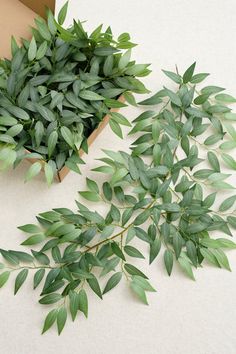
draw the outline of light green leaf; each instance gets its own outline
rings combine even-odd
[[[0,274],[0,288],[2,288],[5,284],[9,278],[10,274],[10,271],[6,271]]]
[[[57,324],[58,334],[59,336],[64,328],[67,318],[67,311],[65,307],[64,306],[62,307],[58,310],[57,317]]]
[[[27,277],[29,271],[28,269],[24,269],[20,271],[16,278],[15,282],[14,295],[16,295],[16,294],[19,290],[25,281]]]
[[[64,126],[62,127],[61,127],[60,131],[63,138],[66,142],[71,148],[74,148],[75,144],[74,146],[74,138],[72,133],[68,127]]]
[[[103,291],[103,295],[104,294],[113,289],[120,281],[122,277],[122,273],[120,272],[113,274],[109,280],[108,281]]]
[[[79,293],[79,310],[84,313],[84,314],[87,319],[88,315],[88,300],[87,295],[84,289],[81,289]]]
[[[109,120],[109,124],[112,130],[116,135],[122,139],[123,139],[123,136],[122,131],[119,125],[115,120],[111,119]]]
[[[165,250],[164,255],[164,262],[168,275],[170,276],[172,271],[173,265],[173,253],[169,250]]]
[[[130,264],[126,263],[124,266],[125,270],[131,275],[137,275],[142,277],[146,279],[148,279],[148,277],[137,268],[134,266]]]
[[[223,212],[231,208],[234,204],[236,200],[236,196],[234,196],[236,195],[229,197],[222,202],[219,207],[219,211]]]
[[[97,101],[104,100],[104,97],[100,95],[95,92],[87,90],[83,90],[79,92],[79,97],[81,97],[83,99],[93,101]]]
[[[192,80],[194,71],[195,70],[196,62],[194,62],[185,72],[183,76],[183,83],[187,83]]]
[[[57,318],[58,309],[54,309],[50,311],[46,317],[46,318],[44,322],[43,331],[42,329],[42,334],[46,332],[46,331],[50,329],[55,322]]]
[[[134,282],[132,282],[131,281],[130,286],[132,290],[135,294],[144,304],[148,305],[148,304],[146,296],[144,289]]]
[[[36,234],[28,238],[28,239],[21,243],[21,245],[34,245],[40,243],[44,240],[46,236],[44,234],[40,233],[41,234]]]
[[[58,138],[58,133],[55,131],[54,131],[49,135],[48,142],[48,154],[49,158],[51,157],[54,151],[57,144]]]
[[[32,37],[29,47],[28,52],[28,57],[29,61],[33,61],[35,59],[37,51],[37,45],[34,37]]]
[[[84,198],[90,201],[96,202],[100,201],[100,197],[97,193],[89,191],[82,191],[78,193]]]
[[[31,180],[33,178],[39,174],[42,168],[42,166],[40,162],[36,162],[32,164],[32,165],[27,172],[25,176],[25,182],[27,182]]]
[[[64,25],[63,24],[66,18],[68,7],[68,0],[60,10],[58,16],[58,21],[60,25]]]
[[[132,246],[128,245],[127,244],[124,248],[125,253],[129,255],[131,257],[139,258],[143,259],[145,258],[139,250]]]

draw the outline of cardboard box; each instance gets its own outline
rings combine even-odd
[[[20,42],[20,38],[29,38],[31,34],[30,30],[30,26],[34,26],[34,19],[39,15],[45,17],[45,7],[50,8],[54,13],[55,7],[55,0],[0,0],[0,25],[1,31],[0,52],[0,56],[8,58],[11,56],[11,36],[14,35],[16,39]]]
[[[0,57],[10,58],[11,54],[11,36],[13,35],[19,43],[22,38],[30,38],[31,34],[30,27],[34,25],[34,19],[39,15],[45,18],[45,11],[46,7],[50,8],[54,14],[55,10],[55,0],[0,0],[0,26],[1,30],[0,53]],[[98,126],[88,138],[88,145],[89,147],[107,124],[109,120],[109,115],[106,115]],[[70,171],[65,165],[58,173],[55,179],[61,182]],[[32,159],[28,159],[29,163],[33,163],[37,160]],[[122,96],[118,99],[122,102],[124,102],[124,97]],[[84,152],[80,150],[78,155],[82,156]],[[111,109],[111,111],[117,111],[117,109]]]

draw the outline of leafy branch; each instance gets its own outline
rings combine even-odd
[[[147,304],[146,292],[155,291],[143,270],[136,266],[135,259],[144,259],[145,257],[137,245],[142,241],[147,247],[149,264],[153,263],[159,255],[162,259],[169,276],[175,264],[191,279],[195,279],[194,271],[207,263],[217,267],[231,270],[225,250],[236,249],[236,244],[228,238],[236,227],[236,195],[232,193],[236,187],[225,181],[231,175],[222,171],[222,163],[228,168],[235,170],[235,159],[229,154],[225,154],[225,143],[235,141],[234,128],[228,125],[236,116],[228,106],[235,101],[231,95],[219,93],[224,90],[216,86],[207,86],[196,90],[197,84],[202,82],[208,75],[204,73],[194,74],[195,62],[185,72],[182,76],[177,72],[163,71],[178,85],[175,91],[165,87],[160,91],[139,104],[155,106],[152,110],[145,110],[134,120],[129,135],[136,135],[130,152],[104,150],[105,156],[99,159],[101,164],[92,170],[98,173],[103,173],[105,177],[101,186],[94,180],[87,178],[87,189],[79,192],[81,197],[92,203],[98,203],[104,207],[103,214],[78,200],[76,213],[66,208],[58,208],[40,214],[37,218],[39,224],[28,224],[18,228],[29,235],[21,245],[33,247],[31,253],[1,250],[5,262],[1,265],[0,286],[5,285],[12,271],[19,271],[15,284],[15,292],[19,291],[30,271],[34,271],[34,289],[43,283],[40,301],[42,305],[55,304],[45,319],[43,333],[49,329],[56,321],[59,335],[63,329],[69,312],[74,321],[79,311],[88,316],[88,291],[89,287],[100,299],[124,278],[132,291],[143,303]],[[217,200],[218,195],[226,192],[230,194],[220,204]],[[215,153],[218,148],[223,154]]]

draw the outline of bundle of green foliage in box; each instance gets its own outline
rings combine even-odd
[[[47,181],[50,185],[53,177],[65,164],[69,169],[79,172],[78,163],[83,163],[78,152],[80,148],[87,152],[87,139],[100,123],[105,115],[109,113],[111,108],[119,108],[126,105],[116,100],[120,95],[124,95],[127,102],[133,103],[134,99],[131,92],[140,93],[148,92],[144,85],[137,77],[145,76],[149,74],[148,64],[138,64],[134,61],[130,61],[131,49],[135,44],[130,41],[129,33],[122,33],[116,41],[109,26],[104,32],[101,25],[94,30],[90,35],[85,31],[81,22],[74,20],[73,25],[68,29],[62,28],[67,12],[67,2],[59,13],[57,22],[52,13],[48,11],[47,22],[41,18],[35,19],[36,28],[31,29],[33,36],[31,41],[23,39],[22,46],[18,46],[14,38],[12,38],[12,60],[4,59],[0,61],[0,156],[1,168],[15,167],[25,158],[37,159],[26,174],[26,180],[33,178],[44,168]],[[112,130],[122,138],[121,125],[129,125],[127,119],[120,114],[111,114],[110,125]]]

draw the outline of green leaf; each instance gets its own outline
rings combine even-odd
[[[36,59],[39,60],[43,58],[46,54],[48,48],[47,41],[44,41],[39,47],[36,54]]]
[[[222,267],[230,271],[231,271],[231,270],[228,259],[225,253],[220,249],[211,249],[212,254],[213,253],[221,267]]]
[[[78,193],[84,198],[90,201],[92,201],[96,202],[100,201],[100,197],[97,193],[89,191],[82,191]]]
[[[224,116],[225,119],[235,121],[236,119],[236,113],[226,113]]]
[[[112,199],[112,189],[108,182],[104,182],[103,185],[103,193],[105,197],[108,201],[111,201]]]
[[[44,169],[45,175],[47,182],[48,186],[50,186],[52,184],[54,176],[54,172],[50,164],[46,163],[44,165]]]
[[[42,252],[38,252],[33,250],[31,251],[35,259],[41,264],[46,265],[50,264],[50,260],[47,255]]]
[[[95,55],[100,56],[106,56],[106,57],[113,54],[117,52],[118,50],[112,47],[97,47],[96,49],[95,47],[94,53]]]
[[[166,95],[170,98],[171,102],[180,107],[182,106],[182,103],[178,95],[172,91],[166,88],[165,89]]]
[[[64,306],[60,308],[57,313],[57,324],[58,334],[59,336],[64,328],[67,318],[67,311],[65,307]]]
[[[42,280],[45,274],[45,269],[43,268],[38,270],[37,271],[34,276],[33,284],[33,288],[36,289]]]
[[[165,250],[164,255],[164,262],[168,275],[170,276],[172,271],[173,265],[173,254],[170,250],[166,249],[168,250]]]
[[[150,213],[151,213],[149,209],[146,209],[146,210],[142,212],[137,216],[133,222],[134,225],[140,225],[147,221],[148,217],[149,219]]]
[[[197,252],[196,248],[194,244],[191,240],[190,240],[186,242],[186,245],[187,255],[192,262],[195,267],[197,267],[197,262],[198,264],[197,257]]]
[[[128,173],[127,169],[125,168],[121,168],[117,170],[113,175],[110,181],[110,184],[113,186],[114,185],[125,177]]]
[[[216,172],[220,172],[220,166],[219,161],[217,157],[213,152],[209,151],[207,154],[208,160],[211,166]]]
[[[17,228],[26,233],[36,233],[41,231],[40,227],[36,225],[32,224],[25,224],[27,225],[20,226]]]
[[[30,121],[30,117],[28,113],[24,110],[23,109],[13,105],[8,107],[7,108],[7,109],[11,114],[20,119],[28,121],[29,119]]]
[[[123,139],[123,136],[122,131],[119,125],[115,120],[111,119],[109,120],[109,124],[112,130],[116,135],[122,139]]]
[[[224,88],[216,86],[207,86],[205,87],[200,91],[204,94],[206,94],[210,95],[215,94],[224,90],[225,90]]]
[[[29,47],[28,52],[28,57],[29,61],[33,61],[36,57],[37,49],[37,45],[34,37],[32,37]]]
[[[0,251],[4,259],[9,263],[13,265],[17,265],[19,264],[19,260],[18,257],[9,251],[6,251],[2,249]]]
[[[39,174],[42,168],[42,166],[40,162],[36,162],[32,164],[32,165],[27,172],[25,176],[25,182],[27,182],[31,180],[33,178]]]
[[[124,70],[127,66],[130,60],[131,56],[131,51],[130,49],[124,53],[120,58],[118,65],[119,70]]]
[[[45,235],[41,233],[42,234],[36,234],[31,236],[23,242],[22,241],[21,245],[34,245],[40,243],[45,239]]]
[[[231,208],[234,204],[236,200],[236,196],[233,196],[229,197],[222,202],[219,207],[219,211],[223,212]]]
[[[1,116],[0,119],[0,125],[9,126],[13,126],[17,124],[17,120],[15,118],[8,116]]]
[[[103,70],[105,76],[110,76],[112,74],[114,59],[112,55],[109,55],[106,59],[104,63]]]
[[[94,292],[96,295],[102,299],[102,293],[100,287],[100,286],[96,277],[94,275],[91,279],[87,279],[87,281],[90,287]]]
[[[42,304],[46,305],[55,303],[59,301],[63,298],[62,295],[55,293],[51,294],[45,296],[39,300],[39,303]]]
[[[204,144],[207,145],[211,145],[215,144],[221,140],[222,139],[222,135],[220,134],[215,134],[210,136],[209,136],[205,139]]]
[[[52,327],[52,326],[55,322],[57,318],[58,309],[55,309],[51,310],[48,314],[45,319],[43,328],[42,333],[43,334]]]
[[[49,158],[51,157],[54,151],[57,144],[58,138],[58,133],[55,131],[54,131],[49,135],[48,142],[48,154]]]
[[[151,264],[155,259],[159,253],[161,248],[161,242],[160,238],[156,238],[150,245],[150,249],[149,264]]]
[[[55,114],[51,111],[53,110],[51,110],[45,106],[41,105],[43,104],[36,103],[34,104],[35,108],[40,115],[47,121],[50,122],[54,122],[56,119]]]
[[[176,258],[177,260],[179,257],[182,249],[183,243],[181,235],[177,232],[173,235],[173,247],[175,252]]]
[[[149,98],[146,99],[138,103],[141,105],[156,105],[163,102],[162,101],[162,100],[159,93],[158,93],[154,95]]]
[[[222,154],[222,158],[227,166],[228,167],[234,170],[236,170],[236,162],[233,157],[227,154]]]
[[[231,226],[235,229],[236,229],[236,217],[230,216],[228,216],[227,219],[227,221],[230,225]]]
[[[146,279],[148,279],[148,277],[137,268],[134,266],[130,264],[126,263],[124,266],[125,270],[131,275],[137,275],[142,277]]]
[[[62,127],[61,127],[60,131],[63,138],[69,146],[73,149],[75,145],[74,142],[74,138],[72,133],[68,127],[64,126]]]
[[[170,71],[162,70],[166,76],[168,76],[170,79],[178,84],[181,84],[182,83],[182,79],[180,75]]]
[[[145,279],[139,276],[133,276],[132,278],[134,283],[136,284],[142,288],[146,291],[151,292],[156,292],[156,291],[149,282]]]
[[[74,321],[77,315],[79,308],[79,294],[75,291],[70,291],[69,293],[70,305],[70,309],[72,320],[73,321]]]
[[[84,314],[87,319],[88,315],[88,300],[87,295],[84,289],[81,289],[79,293],[79,310],[84,313]]]
[[[216,265],[214,266],[220,267],[220,265],[217,260],[215,256],[213,255],[215,254],[212,254],[211,250],[210,250],[206,248],[201,248],[200,250],[201,254],[204,258],[205,259],[211,264]]]
[[[236,101],[236,100],[233,96],[226,94],[219,94],[215,96],[215,98],[218,102],[219,101],[226,103],[235,103]]]
[[[97,183],[94,181],[88,178],[86,178],[87,187],[91,190],[90,191],[94,192],[98,194],[99,193],[99,189]]]
[[[220,182],[215,182],[211,184],[212,187],[219,190],[235,189],[235,187],[223,181],[218,181]]]
[[[2,288],[5,284],[9,278],[10,274],[10,271],[6,271],[0,274],[0,288]]]
[[[112,241],[111,246],[113,253],[123,260],[125,261],[125,257],[122,251],[119,246],[116,242],[113,242]]]
[[[191,80],[190,81],[191,83],[196,84],[201,82],[208,76],[210,75],[207,73],[201,73],[193,75]]]
[[[83,99],[93,101],[97,101],[104,100],[104,97],[92,91],[87,90],[83,90],[79,92],[79,97],[81,97]]]
[[[132,246],[128,245],[127,244],[124,248],[125,253],[129,255],[131,257],[139,258],[143,259],[145,258],[139,250]]]
[[[195,280],[192,269],[191,265],[185,258],[181,257],[179,257],[178,262],[181,268],[185,273],[185,274],[193,280]]]
[[[132,282],[131,281],[130,286],[132,290],[135,294],[144,304],[148,305],[148,304],[145,292],[143,288],[138,285],[134,282]]]
[[[46,22],[42,21],[39,19],[35,19],[35,22],[37,26],[37,28],[40,34],[46,41],[50,41],[51,39],[51,35],[47,25]]]
[[[113,120],[114,121],[115,121],[119,124],[130,127],[131,125],[129,121],[121,114],[116,112],[111,112],[111,116]]]
[[[183,83],[187,83],[192,80],[194,71],[195,70],[196,62],[194,62],[185,72],[183,76]]]
[[[24,270],[20,271],[16,278],[15,282],[14,295],[16,295],[16,294],[19,290],[25,281],[27,277],[29,270],[27,269],[22,269]]]
[[[113,274],[109,279],[103,291],[103,294],[107,293],[109,291],[115,287],[120,281],[122,277],[122,273],[120,272]]]
[[[135,98],[131,92],[124,92],[123,95],[125,99],[125,101],[128,101],[126,102],[133,106],[136,107],[137,105]]]
[[[58,21],[60,25],[64,25],[63,24],[66,18],[68,7],[68,0],[60,10],[58,16]]]

